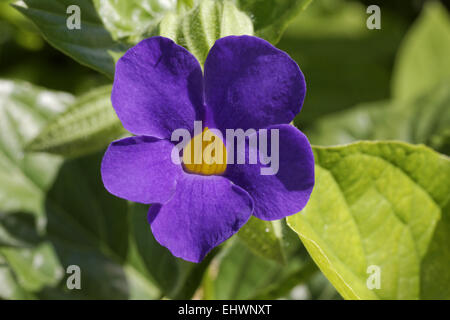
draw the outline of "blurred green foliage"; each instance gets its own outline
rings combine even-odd
[[[83,0],[79,2],[86,10],[83,18],[90,22],[87,32],[72,36],[65,31],[65,13],[59,9],[72,2],[65,0],[25,0],[28,7],[12,8],[10,0],[0,0],[0,79],[0,98],[0,299],[95,299],[147,299],[170,298],[241,299],[340,299],[340,295],[319,270],[316,263],[346,298],[350,297],[336,280],[330,266],[324,266],[317,251],[306,240],[308,251],[285,222],[267,223],[255,219],[238,234],[215,250],[203,263],[196,265],[175,258],[155,241],[146,222],[147,207],[115,198],[103,189],[99,171],[102,148],[116,135],[120,135],[108,98],[115,61],[126,48],[140,39],[159,32],[175,33],[178,41],[203,58],[215,37],[236,32],[255,34],[276,43],[283,34],[277,46],[297,61],[306,77],[308,89],[307,98],[295,124],[307,134],[312,143],[323,145],[343,144],[359,140],[400,140],[412,143],[424,143],[442,153],[450,154],[450,103],[448,49],[449,20],[444,8],[438,5],[423,7],[425,1],[379,2],[382,9],[382,30],[366,29],[366,6],[378,1],[327,0],[300,1],[233,0],[225,5],[210,2],[201,10],[223,13],[208,20],[196,11],[189,11],[198,1],[178,1],[176,7],[162,8],[157,0],[121,2],[124,7],[114,7],[111,1]],[[443,248],[449,237],[448,207],[442,199],[441,220],[431,217],[436,228],[429,251],[423,254],[414,289],[403,296],[410,296],[420,286],[427,297],[448,297],[450,282],[446,268],[450,263],[448,248]],[[345,245],[337,249],[332,245],[341,243],[348,232],[314,233],[307,229],[309,238],[324,242],[323,251],[328,255],[329,247],[347,252]],[[319,210],[311,217],[319,202],[334,207],[333,197],[317,200],[321,196],[314,195],[313,204],[305,211],[312,224],[320,224],[320,218],[335,220],[332,210]],[[83,271],[83,290],[67,290],[65,268],[71,264],[79,264]],[[77,159],[66,159],[45,153],[29,153],[24,150],[39,133],[37,150],[44,150]],[[294,215],[289,222],[296,231],[305,229],[304,216]],[[360,257],[344,265],[339,265],[340,277],[345,277]],[[355,181],[342,170],[342,184],[348,187]],[[224,26],[224,34],[216,26],[229,16],[233,17]],[[142,4],[151,3],[157,8],[149,13]],[[206,27],[199,31],[195,26],[211,22],[212,30]],[[140,13],[132,16],[130,2],[135,4]],[[50,15],[46,15],[35,9],[45,5]],[[413,65],[418,61],[432,62],[418,68]],[[320,189],[327,190],[333,185],[320,182]],[[58,29],[46,24],[47,20],[56,23]],[[364,278],[364,271],[359,264],[356,268]],[[108,15],[113,9],[120,17]],[[352,216],[343,209],[339,214]],[[433,153],[430,164],[438,157]],[[334,152],[324,148],[323,154]]]
[[[299,18],[288,28],[278,47],[287,52],[298,62],[306,76],[308,92],[305,102],[305,107],[297,117],[296,125],[302,128],[309,125],[319,117],[351,107],[357,103],[381,99],[389,97],[390,79],[396,53],[399,45],[408,27],[408,21],[402,16],[383,7],[382,14],[382,30],[368,30],[365,24],[366,16],[365,7],[361,3],[353,1],[329,1],[325,0],[312,3],[305,14],[301,14]]]

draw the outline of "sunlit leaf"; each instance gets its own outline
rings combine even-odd
[[[345,299],[414,299],[425,297],[449,298],[448,286],[442,285],[442,281],[449,280],[448,257],[448,246],[443,243],[448,240],[450,207],[450,163],[449,159],[425,147],[392,142],[362,142],[341,147],[315,147],[316,171],[316,184],[310,201],[303,211],[288,218],[288,224],[299,236],[318,266]],[[378,266],[380,270],[380,288],[376,289],[367,285],[370,274],[369,266]],[[431,282],[427,280],[434,280],[433,270],[440,270],[441,281]]]

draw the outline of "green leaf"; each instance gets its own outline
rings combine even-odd
[[[76,1],[76,5],[80,7],[81,15],[81,29],[68,30],[66,20],[70,15],[66,13],[67,8],[75,2],[71,0],[23,0],[15,4],[16,8],[36,24],[37,28],[41,31],[45,39],[52,45],[80,63],[103,73],[112,78],[114,73],[114,62],[113,55],[125,51],[128,47],[121,43],[114,41],[109,33],[104,27],[91,1],[89,0],[82,0]]]
[[[154,239],[147,218],[149,205],[132,204],[130,213],[131,235],[141,260],[139,263],[145,270],[161,290],[163,295],[172,299],[190,299],[197,289],[202,279],[204,273],[211,260],[214,256],[217,250],[210,253],[207,256],[200,264],[190,263],[174,257],[167,249],[163,247]]]
[[[45,90],[31,85],[24,82],[0,80],[0,210],[4,212],[18,211],[34,213],[42,212],[42,204],[44,193],[48,188],[56,174],[60,159],[53,156],[42,154],[31,154],[23,152],[23,146],[31,140],[38,133],[48,120],[66,109],[67,105],[73,101],[73,97],[69,94]]]
[[[5,278],[0,291],[0,296],[8,298],[20,297],[25,298],[32,297],[24,292],[36,291],[47,285],[53,285],[58,282],[61,275],[60,266],[50,246],[46,243],[42,243],[37,231],[39,224],[43,223],[44,202],[45,194],[55,177],[61,161],[57,157],[46,155],[32,155],[23,152],[23,146],[36,135],[48,120],[64,110],[74,98],[69,94],[54,92],[38,88],[24,82],[0,80],[0,210],[5,213],[0,213],[0,251],[4,266],[0,266],[0,275]],[[38,220],[28,213],[39,214]]]
[[[450,85],[445,82],[421,96],[409,102],[389,101],[384,101],[362,104],[346,111],[323,117],[314,123],[314,127],[305,130],[312,144],[327,145],[344,144],[358,140],[400,140],[412,143],[424,143],[444,153],[450,152],[448,145],[450,138]]]
[[[198,21],[201,25],[200,28],[209,29],[210,24],[215,33],[221,28],[237,30],[247,23],[250,16],[255,24],[256,35],[276,43],[289,22],[313,0],[297,0],[269,1],[253,0],[249,1],[233,0],[207,1],[205,5],[203,0],[190,0],[166,2],[159,0],[130,1],[94,0],[94,3],[105,26],[111,33],[114,39],[122,39],[126,38],[128,42],[135,43],[144,38],[157,34],[160,21],[165,20],[162,28],[176,29],[178,25],[183,18],[183,14],[194,8],[200,12],[200,17],[189,19],[190,28],[199,28],[195,25]],[[199,31],[186,31],[192,34],[206,32],[202,30]],[[246,13],[248,17],[239,13],[236,8]],[[168,26],[167,21],[174,24]],[[185,26],[180,29],[187,29]],[[177,34],[176,30],[171,31]],[[224,15],[220,12],[224,10]]]
[[[47,219],[46,236],[52,244],[59,260],[64,269],[71,265],[80,266],[82,278],[81,286],[83,290],[67,290],[65,279],[59,285],[59,293],[71,298],[108,299],[125,299],[129,298],[154,299],[161,294],[148,277],[128,262],[129,246],[128,206],[126,201],[117,198],[111,195],[104,189],[100,175],[100,164],[101,154],[65,162],[46,198],[46,215]],[[56,293],[48,293],[49,297]]]
[[[27,299],[32,296],[29,294],[19,285],[16,277],[9,267],[6,264],[3,257],[0,254],[0,299],[7,299],[14,300],[23,299]]]
[[[27,146],[27,150],[48,152],[72,157],[87,154],[103,148],[113,140],[127,133],[118,118],[111,104],[110,98],[111,92],[111,86],[105,86],[94,90],[80,97],[69,107],[67,111],[50,121],[35,139]]]
[[[446,8],[436,1],[426,3],[421,15],[408,33],[404,42],[403,42],[398,55],[393,77],[393,93],[396,98],[408,100],[428,91],[439,83],[445,81],[450,82],[450,20]]]
[[[36,219],[32,214],[17,213],[0,214],[0,255],[4,264],[9,270],[3,270],[5,278],[10,273],[9,281],[15,280],[17,289],[22,289],[28,292],[36,292],[42,289],[43,287],[56,285],[62,277],[63,271],[54,251],[48,242],[37,231]],[[0,298],[2,294],[0,289]],[[14,283],[10,282],[10,286]]]
[[[263,38],[273,43],[277,43],[290,22],[313,1],[311,0],[242,0],[235,0],[237,7],[247,13],[252,19],[254,24],[255,34],[259,37]]]
[[[160,24],[160,35],[170,38],[190,51],[200,62],[203,65],[209,50],[217,39],[230,35],[253,35],[253,25],[249,17],[243,12],[237,9],[235,5],[229,1],[225,1],[203,0],[192,10],[182,15],[174,13],[168,13],[162,20]]]
[[[425,256],[422,261],[421,268],[421,299],[450,299],[450,274],[448,266],[450,259],[450,213],[450,203],[449,201],[443,210],[443,214],[435,229],[434,234]]]
[[[117,40],[126,38],[128,43],[136,43],[140,40],[156,34],[159,23],[166,13],[171,11],[173,12],[182,11],[189,8],[193,5],[193,1],[185,1],[141,0],[115,1],[110,0],[94,0],[94,4],[105,26],[110,32],[113,38]]]
[[[264,221],[254,217],[251,217],[247,223],[239,230],[238,235],[242,242],[246,244],[254,253],[268,259],[273,260],[284,265],[286,259],[283,250],[282,244],[283,238],[281,221]]]
[[[4,276],[9,277],[6,281],[11,286],[15,283],[15,286],[4,289],[8,291],[15,289],[25,290],[30,293],[35,293],[45,287],[56,285],[62,277],[63,271],[54,251],[47,240],[37,232],[36,218],[32,214],[16,213],[0,214],[0,255],[5,266],[0,272],[4,272]],[[0,290],[0,298],[2,295],[1,288]],[[8,270],[4,270],[7,266]]]
[[[433,277],[431,270],[441,270],[440,279],[449,279],[448,250],[444,241],[448,241],[448,225],[450,194],[450,164],[449,159],[425,147],[393,142],[362,142],[340,147],[314,147],[316,163],[316,184],[309,203],[303,211],[288,218],[288,224],[299,236],[312,257],[326,276],[345,299],[417,299],[423,297],[438,296],[442,299],[449,298],[447,289],[441,290],[442,282],[429,283],[426,278]],[[366,284],[368,277],[367,268],[373,264],[381,268],[381,288],[370,290]]]
[[[34,248],[0,248],[0,253],[4,258],[7,264],[14,272],[17,277],[18,284],[28,292],[38,291],[45,286],[52,286],[57,284],[60,280],[63,274],[63,271],[52,247],[47,243],[43,243]]]
[[[49,43],[81,63],[103,73],[113,78],[115,61],[132,45],[145,38],[159,34],[171,38],[191,51],[203,64],[209,49],[218,38],[230,35],[253,34],[253,18],[257,26],[257,35],[273,42],[277,41],[290,21],[313,0],[304,0],[265,1],[257,0],[246,1],[236,0],[180,0],[176,1],[148,0],[139,1],[135,0],[125,1],[101,0],[81,0],[76,3],[81,8],[81,30],[69,30],[66,25],[66,21],[69,16],[66,12],[68,6],[74,3],[69,0],[25,0],[16,2],[15,7],[36,24],[38,28]]]

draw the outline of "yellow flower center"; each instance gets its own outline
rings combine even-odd
[[[227,155],[226,148],[223,142],[219,137],[206,127],[201,134],[193,137],[183,150],[183,164],[186,171],[192,173],[204,175],[219,175],[225,172],[227,165]]]

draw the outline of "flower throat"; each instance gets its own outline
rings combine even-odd
[[[222,140],[210,130],[206,126],[202,133],[197,135],[192,138],[183,150],[183,166],[185,170],[190,173],[204,175],[219,175],[225,172],[227,165],[227,153],[226,148]]]

